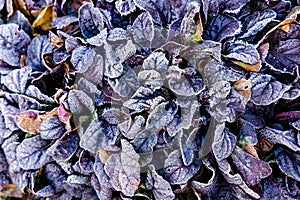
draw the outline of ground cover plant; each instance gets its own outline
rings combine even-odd
[[[299,75],[300,47],[299,1],[279,0],[80,0],[0,0],[0,199],[53,199],[57,200],[86,199],[114,200],[125,199],[161,200],[210,199],[222,200],[243,199],[300,199],[300,79]]]

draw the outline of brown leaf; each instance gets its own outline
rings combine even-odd
[[[244,79],[241,79],[237,81],[233,84],[234,89],[246,99],[249,100],[251,96],[251,84],[248,80]]]
[[[44,120],[49,118],[53,116],[57,116],[58,115],[57,108],[45,113],[46,112],[40,112],[31,110],[23,113],[21,113],[16,116],[16,120],[17,124],[23,131],[28,132],[34,134],[39,134],[40,132],[40,128],[41,124]]]
[[[244,150],[256,158],[259,158],[256,150],[255,146],[251,144],[246,144],[243,148]]]
[[[54,46],[58,48],[62,47],[64,45],[64,41],[51,31],[50,32],[49,34],[50,38],[50,43]]]
[[[51,26],[52,21],[56,18],[56,11],[55,13],[53,3],[52,5],[46,6],[41,12],[33,23],[32,26],[34,28],[39,27],[44,31],[52,29],[52,24]]]
[[[263,151],[268,151],[272,149],[274,144],[267,140],[268,139],[260,138],[257,144],[256,143],[256,147],[262,150]]]

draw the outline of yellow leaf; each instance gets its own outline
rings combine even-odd
[[[193,40],[191,41],[196,42],[202,42],[203,40],[202,38],[203,28],[201,19],[200,16],[197,24],[196,27],[195,35],[194,33]]]
[[[257,63],[252,65],[250,64],[245,63],[240,61],[235,60],[232,62],[239,66],[248,71],[253,72],[258,72],[261,68],[261,61],[257,62]]]
[[[110,156],[110,154],[102,148],[101,148],[97,150],[99,153],[99,157],[101,161],[101,162],[105,164]]]
[[[56,18],[56,13],[55,13],[53,5],[48,5],[50,6],[46,6],[41,12],[33,23],[32,26],[33,28],[40,27],[41,27],[42,30],[48,30],[52,29],[52,24],[51,26],[52,21]]]

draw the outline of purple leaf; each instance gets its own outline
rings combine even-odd
[[[252,75],[249,80],[251,83],[251,95],[252,93],[251,100],[257,105],[268,105],[279,100],[283,95],[290,87],[275,80],[275,78],[269,75],[256,74],[252,74]]]
[[[161,176],[157,174],[153,165],[148,165],[149,169],[147,175],[147,180],[146,184],[151,187],[148,189],[151,189],[155,199],[173,200],[175,197],[175,195],[172,190],[171,186],[168,181],[167,181]]]
[[[40,134],[43,139],[56,139],[60,137],[66,130],[65,128],[65,124],[61,122],[57,116],[55,116],[44,120],[41,124],[40,130]]]
[[[63,137],[58,140],[47,149],[46,153],[51,156],[56,161],[64,161],[70,159],[76,152],[76,151],[78,148],[79,139],[77,135],[73,132],[63,135]]]
[[[200,160],[196,159],[191,165],[187,166],[185,166],[182,160],[181,154],[179,150],[174,150],[165,161],[164,169],[165,173],[165,177],[167,181],[168,180],[171,185],[180,184],[184,184],[188,182],[198,171],[203,163]]]
[[[0,60],[2,60],[12,66],[19,66],[20,62],[20,56],[25,53],[26,53],[27,47],[31,41],[30,37],[21,29],[22,30],[19,30],[19,26],[16,24],[3,24],[1,25],[0,26],[0,41],[1,45],[0,52]]]
[[[110,178],[110,182],[115,190],[120,191],[127,196],[133,196],[135,192],[138,188],[140,181],[140,167],[138,162],[139,156],[134,150],[132,146],[125,140],[121,140],[122,151],[120,153],[112,154],[107,161],[104,168],[106,172]]]
[[[98,8],[94,8],[93,4],[91,3],[84,3],[80,8],[78,13],[79,17],[79,22],[82,33],[86,38],[90,38],[100,33],[104,27],[103,18],[101,13]]]
[[[46,153],[49,143],[46,141],[42,139],[40,135],[39,135],[23,140],[17,149],[17,159],[19,163],[20,167],[26,170],[33,169],[38,169],[48,163],[52,161],[52,158],[48,155]]]

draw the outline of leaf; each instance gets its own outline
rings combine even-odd
[[[83,36],[87,37],[85,38],[90,38],[100,33],[104,27],[103,18],[101,13],[98,8],[94,8],[93,4],[91,3],[84,3],[80,8],[78,12],[79,18],[79,23]]]
[[[51,156],[56,161],[64,161],[70,159],[75,153],[78,148],[79,138],[76,134],[72,132],[73,133],[68,133],[64,135],[47,149],[46,153]]]
[[[115,124],[113,125],[119,124],[127,120],[129,120],[129,115],[116,108],[111,108],[113,109],[105,110],[102,114],[103,119],[104,119],[110,124]]]
[[[103,57],[100,55],[98,54],[97,53],[93,59],[93,62],[89,67],[83,74],[83,75],[87,80],[92,82],[96,84],[100,83],[102,81],[104,68]],[[96,77],[98,78],[95,78]]]
[[[5,2],[6,1],[2,0],[0,2],[0,10],[2,10],[5,4]]]
[[[165,173],[165,177],[167,181],[168,180],[171,185],[179,184],[184,184],[188,182],[198,171],[200,168],[202,164],[202,163],[197,157],[191,165],[187,166],[184,165],[182,159],[181,155],[180,150],[176,150],[171,153],[170,153],[168,157],[165,161],[164,169]]]
[[[239,140],[248,144],[252,144],[253,145],[257,143],[258,143],[258,141],[255,126],[251,123],[243,119],[240,119],[237,121],[238,131],[240,133]]]
[[[62,169],[56,164],[52,163],[45,165],[44,171],[43,171],[46,176],[47,181],[49,181],[50,185],[52,185],[54,188],[56,192],[61,191],[62,191],[62,188],[61,188],[64,183],[63,181],[66,179],[66,175]]]
[[[117,0],[115,3],[116,8],[121,15],[124,16],[128,15],[133,12],[134,12],[136,8],[135,4],[133,0],[124,0],[126,1],[121,0]]]
[[[152,70],[152,69],[158,72],[164,77],[169,66],[169,62],[166,57],[164,53],[162,52],[154,52],[144,60],[143,65],[143,69],[148,70]]]
[[[292,130],[283,131],[274,129],[267,127],[266,128],[259,130],[258,129],[259,137],[260,137],[264,138],[271,142],[275,144],[280,144],[284,145],[288,147],[294,151],[299,151],[300,149],[297,133],[293,132],[295,131],[291,129]]]
[[[52,23],[53,28],[58,29],[63,29],[70,25],[74,23],[78,23],[78,18],[74,16],[70,15],[66,15],[64,16],[58,17],[53,20]]]
[[[98,198],[101,200],[112,199],[112,189],[107,187],[104,185],[99,183],[99,182],[96,176],[93,174],[91,178],[91,184],[94,189],[96,193]],[[95,195],[91,195],[94,197],[95,197]],[[88,199],[90,199],[89,197]]]
[[[279,82],[273,77],[269,75],[256,74],[252,74],[249,80],[250,81],[252,86],[251,89],[252,97],[251,95],[251,100],[257,105],[268,105],[279,100],[283,95],[290,87]]]
[[[194,157],[194,151],[193,147],[188,144],[188,139],[186,133],[182,134],[181,138],[180,149],[183,162],[185,166],[188,166],[192,164]]]
[[[157,144],[158,136],[158,132],[152,129],[146,129],[142,130],[137,134],[132,142],[133,147],[135,148],[138,153],[149,153],[153,152],[153,147]]]
[[[211,40],[219,42],[221,42],[225,39],[232,36],[236,35],[240,30],[240,25],[236,19],[230,16],[217,14],[213,14],[212,16],[207,23],[204,29],[203,35],[203,39],[207,40]]]
[[[8,128],[6,126],[5,119],[1,111],[0,114],[0,138],[5,138],[9,137],[12,133],[12,131]],[[1,149],[0,151],[1,153]]]
[[[105,57],[105,66],[104,75],[105,75],[110,78],[117,78],[122,75],[123,71],[123,66],[121,62],[122,62],[115,51],[113,49],[111,45],[106,42],[104,43]]]
[[[65,124],[61,122],[57,116],[54,116],[47,119],[46,119],[41,123],[40,128],[40,134],[43,139],[56,139],[60,137],[66,130],[65,128]]]
[[[299,154],[294,152],[288,151],[282,148],[279,148],[275,150],[276,160],[280,170],[286,175],[298,181],[300,181],[300,159]]]
[[[261,179],[268,177],[272,172],[272,168],[269,165],[269,164],[263,161],[258,158],[256,158],[240,149],[239,147],[236,147],[234,151],[231,156],[237,168],[240,172],[247,185],[255,185],[259,183]]]
[[[147,181],[146,183],[151,186],[151,189],[155,199],[173,200],[175,198],[175,194],[174,194],[170,185],[169,182],[164,179],[163,178],[163,177],[157,174],[153,165],[148,165],[149,169],[147,175]]]
[[[212,146],[213,153],[217,160],[222,160],[230,156],[234,150],[236,145],[237,139],[237,137],[230,132],[226,127],[224,130],[224,126],[220,126],[215,132],[214,139]]]
[[[216,186],[217,181],[218,183],[218,175],[216,172],[216,170],[208,160],[203,160],[203,166],[205,166],[202,171],[200,175],[203,176],[205,175],[206,176],[208,175],[207,179],[202,181],[203,180],[199,180],[199,182],[197,179],[192,181],[191,184],[192,188],[198,192],[202,194],[205,194],[211,192]]]
[[[120,62],[124,62],[125,61],[131,57],[135,55],[136,51],[137,50],[135,44],[131,41],[133,40],[127,39],[126,38],[127,42],[120,45],[116,48],[116,53],[119,58],[120,58]]]
[[[96,53],[94,49],[86,46],[81,46],[77,48],[72,52],[71,61],[72,64],[79,73],[83,73],[87,71],[89,67],[93,64],[94,58],[94,57]]]
[[[225,179],[230,185],[234,195],[235,196],[239,199],[249,199],[249,200],[253,198],[258,199],[260,198],[260,195],[247,186],[247,185],[242,178],[240,174],[236,173],[236,174],[233,172],[231,167],[227,160],[221,160],[223,161],[218,161],[218,165]]]
[[[29,67],[23,67],[25,68],[17,69],[16,69],[12,71],[7,75],[5,77],[1,78],[1,83],[5,85],[10,91],[17,93],[25,93],[25,92],[27,85],[27,84],[30,79],[31,72],[31,68]]]
[[[151,89],[155,89],[160,88],[163,84],[163,79],[159,72],[158,72],[154,70],[144,70],[140,72],[139,72],[138,76],[138,80],[145,83],[144,84],[144,85],[150,87]]]
[[[115,190],[120,191],[127,196],[133,196],[135,192],[138,188],[140,181],[140,167],[138,162],[139,156],[134,150],[132,146],[125,140],[121,140],[122,151],[120,153],[111,155],[108,160],[104,167],[105,171],[108,175],[110,177],[110,181],[112,185]]]
[[[223,81],[219,81],[212,85],[209,91],[210,97],[211,95],[210,102],[210,109],[209,111],[212,116],[219,122],[223,122],[227,121],[230,122],[234,122],[236,118],[237,117],[242,114],[245,110],[247,102],[247,100],[235,90],[231,88],[229,82]]]
[[[122,133],[126,138],[130,139],[134,139],[136,136],[142,129],[145,122],[145,120],[143,116],[137,115],[139,116],[136,116],[133,120],[131,127],[128,128],[128,130]]]
[[[33,71],[44,71],[48,69],[49,69],[47,65],[44,60],[43,55],[47,53],[51,53],[53,49],[53,46],[50,44],[49,39],[47,36],[43,35],[44,36],[34,37],[33,39],[29,45],[28,47],[27,54],[26,64],[30,66],[31,66]]]
[[[150,47],[151,41],[153,40],[154,36],[154,25],[151,17],[149,13],[148,12],[144,12],[137,17],[133,23],[132,27],[132,32],[135,43],[136,42],[142,46],[145,47]]]
[[[226,50],[227,52],[225,55],[226,58],[237,60],[242,62],[245,63],[253,65],[259,62],[260,56],[258,52],[254,46],[250,44],[245,43],[241,41],[235,41],[237,42],[231,43],[229,44]]]
[[[129,35],[129,34],[128,30],[126,30],[122,28],[117,27],[115,28],[110,30],[108,35],[107,40],[112,42],[124,40],[128,39]]]
[[[46,153],[48,146],[48,142],[42,139],[40,135],[38,135],[31,138],[25,139],[21,142],[21,143],[17,148],[17,159],[19,163],[20,167],[26,170],[34,169],[38,169],[42,167],[46,164],[52,161],[52,158],[48,155]]]
[[[154,92],[152,89],[145,87],[141,87],[143,86],[139,87],[129,100],[125,101],[123,104],[124,106],[137,112],[150,109],[151,105],[153,104],[157,104],[165,100],[163,97],[159,96],[160,97],[155,97]]]
[[[29,96],[30,97],[37,99],[39,101],[44,102],[42,103],[53,104],[55,102],[53,98],[46,95],[41,92],[38,88],[33,85],[29,85],[27,89],[26,90],[25,94]]]
[[[93,120],[83,135],[81,136],[80,141],[80,145],[82,148],[92,152],[99,148],[102,148],[110,145],[114,145],[116,142],[120,133],[117,127],[118,126],[112,126],[103,121],[95,120]]]
[[[170,12],[170,2],[168,1],[149,0],[135,0],[135,2],[137,6],[142,8],[149,12],[154,21],[159,24],[165,27],[169,22],[171,13]]]
[[[101,185],[106,188],[110,188],[112,187],[110,183],[110,179],[108,175],[106,173],[104,169],[104,163],[101,162],[100,158],[100,154],[97,154],[95,158],[95,160],[93,168],[95,174],[100,184]]]
[[[50,5],[49,5],[44,8],[43,9],[33,23],[32,26],[34,28],[40,27],[42,30],[46,31],[52,29],[52,21],[56,18],[56,14],[53,3]]]
[[[242,7],[243,7],[250,1],[248,0],[233,0],[229,1],[223,0],[217,0],[219,1],[214,1],[210,2],[210,1],[204,3],[209,3],[209,8],[211,13],[218,12],[218,11],[228,13],[238,13]]]
[[[108,79],[108,82],[110,85],[114,90],[116,92],[120,95],[124,97],[129,97],[137,90],[140,85],[138,78],[135,73],[131,68],[127,67],[125,67],[123,72],[121,76],[117,79]]]
[[[95,36],[92,37],[87,39],[88,44],[95,46],[99,46],[98,47],[103,45],[103,43],[107,38],[107,30],[106,28],[102,30],[101,29],[100,33]]]
[[[81,113],[86,109],[88,109],[89,112],[93,113],[95,109],[93,100],[85,93],[83,91],[79,90],[72,90],[69,92],[68,99],[68,103],[70,107],[70,111],[75,114],[77,114]]]
[[[245,79],[240,79],[236,81],[235,81],[233,85],[234,89],[248,101],[249,99],[250,101],[251,93],[251,85],[249,81]]]
[[[243,74],[231,68],[226,66],[225,63],[217,61],[217,60],[214,59],[208,63],[204,68],[204,75],[207,79],[210,84],[213,84],[219,81],[226,81],[233,82],[243,78]]]
[[[21,29],[22,30],[19,30],[19,26],[15,24],[3,24],[1,25],[0,26],[0,42],[1,46],[0,51],[0,60],[2,60],[12,66],[19,66],[20,62],[20,58],[22,54],[26,53],[27,47],[31,41],[30,37]]]
[[[93,169],[95,161],[95,157],[87,151],[85,150],[83,150],[80,154],[79,161],[79,165],[82,171],[87,172],[85,173],[89,173],[93,172]]]
[[[162,103],[155,107],[155,108],[149,115],[148,119],[146,123],[146,128],[149,129],[151,128],[155,130],[159,130],[170,123],[178,109],[178,105],[174,102],[164,102],[166,103]]]
[[[280,41],[278,45],[270,45],[269,52],[268,56],[266,58],[266,62],[270,64],[272,66],[277,70],[284,73],[289,73],[293,74],[296,67],[300,64],[300,60],[298,56],[296,56],[300,53],[300,49],[299,47],[300,43],[300,39],[289,39],[284,41]]]
[[[31,134],[36,134],[40,133],[40,129],[41,125],[44,120],[53,116],[57,115],[57,110],[55,109],[51,111],[50,111],[47,113],[40,112],[38,111],[30,110],[20,113],[15,116],[15,120],[20,129],[26,132],[33,133]]]
[[[276,17],[276,13],[272,10],[266,9],[267,10],[258,11],[254,11],[251,15],[247,16],[242,24],[243,25],[242,28],[243,34],[241,37],[241,38],[245,38],[250,37],[255,35],[260,31],[269,23]]]
[[[195,69],[191,68],[186,68],[184,71],[180,69],[176,66],[172,66],[168,69],[168,73],[167,77],[169,78],[168,83],[169,86],[172,91],[176,94],[182,96],[193,96],[199,94],[204,88],[205,84],[203,79],[201,75],[196,72]]]

